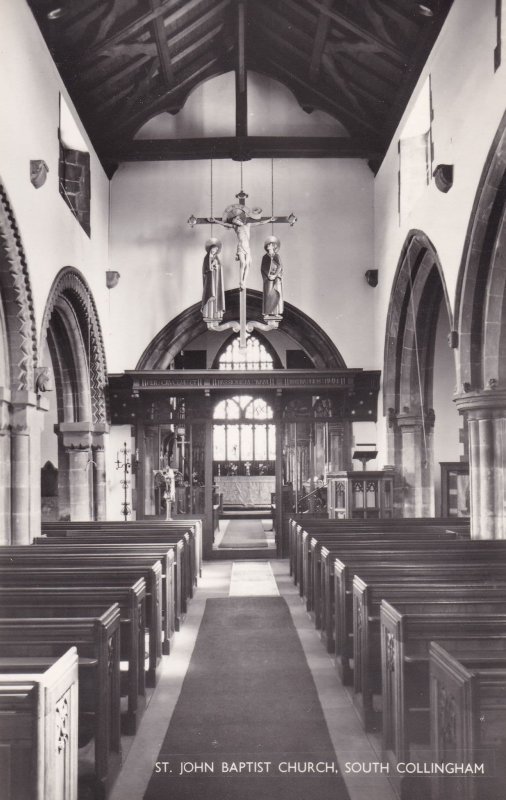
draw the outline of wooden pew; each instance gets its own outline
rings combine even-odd
[[[392,777],[398,776],[397,765],[414,759],[414,744],[423,744],[427,749],[430,739],[429,716],[429,643],[434,640],[451,651],[453,642],[479,638],[493,642],[486,647],[504,647],[506,628],[506,610],[502,601],[493,607],[497,613],[474,613],[470,603],[465,613],[453,614],[431,612],[425,603],[425,612],[415,613],[403,613],[402,606],[395,608],[383,599],[381,606],[381,638],[383,703],[382,758],[390,764]]]
[[[68,566],[91,567],[95,565],[112,569],[118,566],[138,568],[140,572],[137,577],[145,577],[142,570],[160,563],[162,568],[161,593],[161,614],[160,614],[162,653],[169,654],[173,625],[173,591],[172,584],[173,566],[173,552],[167,549],[162,556],[146,554],[141,551],[136,554],[128,550],[124,552],[108,552],[101,548],[88,554],[77,552],[73,548],[68,551],[60,551],[58,546],[44,548],[29,546],[5,546],[0,549],[0,568],[18,564],[22,566]]]
[[[142,538],[151,533],[162,534],[168,534],[167,541],[183,539],[189,548],[188,561],[192,583],[186,587],[187,591],[185,596],[191,598],[198,578],[201,574],[202,556],[202,520],[188,519],[178,521],[146,520],[126,522],[114,521],[70,521],[46,522],[42,524],[42,534],[48,537],[65,535],[79,532],[85,534],[97,535],[101,533],[113,534],[118,533],[131,535],[135,534]]]
[[[147,568],[116,566],[113,570],[109,567],[97,566],[79,567],[75,566],[47,566],[42,570],[37,566],[0,566],[0,586],[11,587],[22,585],[57,588],[87,587],[92,586],[103,587],[130,584],[144,577],[146,584],[146,626],[149,636],[149,665],[146,674],[146,685],[153,688],[159,679],[159,666],[161,658],[161,565],[159,561]]]
[[[401,603],[404,611],[414,604],[416,608],[423,608],[423,601],[431,602],[431,607],[441,606],[442,613],[460,612],[465,604],[470,601],[476,606],[486,608],[490,602],[506,601],[506,582],[491,587],[484,584],[454,579],[452,583],[431,582],[430,572],[425,582],[406,584],[404,580],[398,584],[393,582],[383,583],[373,580],[366,582],[355,574],[353,582],[353,657],[354,703],[366,730],[381,730],[381,712],[373,710],[373,694],[381,695],[381,653],[380,630],[380,606],[383,598],[393,605]]]
[[[129,529],[126,532],[121,528],[101,531],[88,528],[61,530],[58,534],[53,532],[51,536],[36,537],[34,544],[58,542],[68,539],[69,543],[75,540],[82,543],[86,541],[99,544],[106,543],[153,543],[165,544],[169,547],[173,547],[175,564],[173,579],[175,589],[176,623],[176,630],[179,630],[187,610],[188,602],[192,595],[193,586],[196,580],[194,553],[190,546],[191,540],[188,530],[173,534],[161,530],[149,530],[137,531]]]
[[[121,632],[120,641],[120,661],[128,662],[128,670],[125,675],[126,681],[121,680],[121,695],[126,694],[128,703],[127,710],[122,720],[125,733],[132,734],[136,731],[146,704],[145,660],[144,655],[145,646],[146,588],[145,580],[141,579],[131,586],[103,587],[98,586],[65,588],[61,587],[36,587],[30,586],[0,587],[0,617],[28,617],[32,616],[73,617],[100,616],[104,611],[117,601],[120,611]]]
[[[506,554],[506,543],[499,541],[493,542],[473,540],[443,540],[435,539],[423,531],[415,538],[398,534],[396,538],[389,538],[372,540],[347,541],[334,544],[333,540],[319,547],[319,558],[314,557],[313,598],[315,627],[322,630],[322,638],[327,645],[328,652],[334,653],[333,633],[334,629],[332,584],[335,559],[340,558],[345,561],[350,558],[374,559],[378,553],[385,560],[387,553],[392,553],[392,560],[431,560],[434,553],[455,553],[458,560],[467,559],[466,553],[475,560],[489,557],[492,551]],[[313,538],[311,542],[312,550],[316,548],[317,541]],[[404,559],[402,553],[407,554]]]
[[[469,538],[470,527],[468,518],[400,518],[369,520],[361,520],[357,519],[341,520],[315,519],[307,515],[296,515],[290,519],[290,568],[296,585],[300,583],[302,570],[302,535],[305,530],[307,534],[314,536],[320,533],[330,532],[337,535],[359,533],[376,533],[393,532],[397,530],[412,531],[415,535],[419,528],[438,530],[442,532],[449,531],[460,537]]]
[[[107,537],[105,541],[95,542],[93,538],[84,537],[84,541],[79,536],[47,539],[43,537],[37,537],[32,544],[44,549],[40,551],[46,556],[49,553],[70,557],[76,555],[77,563],[81,563],[81,556],[96,556],[105,561],[102,557],[121,556],[122,558],[130,556],[142,559],[149,557],[155,560],[159,559],[162,566],[162,651],[165,655],[170,653],[171,643],[174,631],[180,629],[181,620],[180,605],[178,605],[178,594],[177,577],[180,571],[177,567],[180,551],[176,545],[149,543],[127,542],[119,541],[115,536],[111,542]]]
[[[27,671],[23,666],[25,657],[51,657],[63,655],[69,647],[75,645],[79,659],[79,718],[80,732],[84,733],[88,729],[92,734],[90,745],[93,751],[91,767],[95,780],[107,793],[118,773],[121,761],[120,714],[120,676],[119,653],[120,620],[119,607],[113,604],[100,618],[54,618],[0,619],[0,648],[2,655],[2,671]]]
[[[482,639],[467,640],[452,643],[452,653],[436,642],[429,644],[430,678],[431,756],[437,763],[484,764],[484,774],[456,776],[449,776],[436,772],[431,776],[432,800],[482,800],[488,797],[503,797],[506,783],[506,767],[504,761],[506,742],[506,643],[503,642],[503,652],[491,648],[491,643]]]
[[[339,559],[335,560],[334,575],[334,586],[335,606],[334,610],[335,628],[335,660],[338,673],[345,684],[353,683],[353,668],[351,662],[353,655],[353,602],[353,578],[356,573],[365,581],[375,580],[387,583],[391,580],[398,582],[405,581],[408,586],[418,582],[461,582],[467,580],[471,582],[504,581],[506,577],[506,565],[494,560],[485,563],[469,564],[448,562],[444,563],[421,563],[415,564],[407,562],[386,562],[377,558],[369,563],[346,564]]]
[[[2,796],[6,800],[47,800],[52,797],[61,800],[77,800],[78,734],[78,660],[76,648],[72,647],[59,657],[42,666],[33,658],[25,665],[29,671],[24,674],[19,673],[3,672],[0,656],[0,750],[2,754],[0,777]]]
[[[163,603],[164,621],[164,640],[168,641],[163,650],[164,654],[170,653],[170,640],[174,631],[179,631],[184,619],[182,597],[183,552],[184,544],[183,540],[171,541],[162,536],[160,541],[155,541],[158,537],[153,534],[153,540],[140,541],[136,535],[83,534],[71,532],[72,534],[49,538],[37,536],[33,541],[34,545],[53,548],[58,546],[61,552],[84,554],[88,553],[152,555],[162,560],[162,580],[167,583],[167,600]],[[171,596],[172,600],[165,610],[165,604]],[[167,552],[172,549],[172,556]]]
[[[383,541],[390,540],[394,541],[398,539],[411,542],[418,542],[421,538],[433,541],[453,541],[461,537],[455,532],[427,525],[428,526],[404,527],[398,526],[390,530],[385,528],[381,531],[365,530],[352,530],[347,532],[323,531],[312,532],[303,530],[301,535],[302,549],[302,571],[303,593],[308,604],[308,611],[313,609],[315,591],[314,586],[315,580],[319,580],[318,572],[321,568],[320,560],[322,547],[326,546],[330,549],[344,543],[352,542]]]
[[[314,610],[315,589],[314,585],[319,579],[318,572],[321,568],[320,562],[321,550],[323,546],[332,546],[347,542],[395,540],[400,539],[415,542],[422,538],[434,541],[452,541],[459,538],[456,532],[426,525],[428,526],[404,527],[398,526],[391,530],[386,528],[381,531],[365,530],[351,530],[347,532],[322,531],[312,532],[303,530],[301,537],[301,559],[302,569],[301,584],[302,596],[306,597],[308,611]]]

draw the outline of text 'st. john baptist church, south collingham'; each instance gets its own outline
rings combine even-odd
[[[242,798],[433,799],[498,800],[504,779],[506,660],[506,183],[506,11],[503,0],[10,0],[0,10],[0,658],[0,780],[11,800]]]

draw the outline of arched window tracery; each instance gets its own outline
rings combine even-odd
[[[275,458],[275,425],[268,421],[273,419],[273,411],[270,405],[261,398],[255,398],[249,395],[240,395],[222,400],[215,407],[213,416],[216,421],[213,428],[213,458],[215,462],[239,463],[252,462],[273,462]]]

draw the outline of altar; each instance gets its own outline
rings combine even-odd
[[[270,506],[271,502],[271,494],[275,492],[275,476],[219,476],[214,479],[217,491],[223,495],[223,504],[248,507],[261,506]]]

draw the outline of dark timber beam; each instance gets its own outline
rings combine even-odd
[[[246,0],[237,0],[237,60],[235,76],[236,100],[236,137],[247,137],[247,81],[246,58]]]
[[[174,85],[174,71],[168,44],[166,31],[163,17],[159,16],[153,20],[152,25],[160,67],[160,71],[165,85],[168,89]],[[150,4],[153,11],[159,9],[161,5],[161,0],[150,0]]]
[[[213,159],[230,158],[237,160],[245,160],[253,158],[352,158],[371,159],[381,154],[380,148],[372,140],[342,137],[219,137],[215,138],[136,140],[123,144],[116,142],[109,145],[107,151],[101,151],[102,158],[121,162]]]
[[[92,60],[104,50],[108,49],[112,45],[120,42],[135,35],[139,31],[146,27],[149,23],[165,14],[169,14],[165,21],[168,25],[176,22],[201,4],[201,0],[190,0],[181,7],[175,11],[171,11],[174,7],[174,0],[161,0],[159,7],[137,18],[136,20],[97,44],[91,48],[87,49],[83,55],[83,63]]]
[[[389,55],[397,61],[405,63],[406,59],[406,55],[397,48],[379,38],[372,33],[353,22],[341,13],[330,9],[320,0],[306,0],[311,7],[332,19],[342,27],[361,39],[373,43],[378,46],[383,53]]]
[[[327,38],[330,22],[330,18],[326,15],[320,12],[317,25],[310,65],[309,74],[310,80],[315,81],[317,78],[320,70],[321,62]],[[333,0],[323,0],[323,4],[327,9],[332,6]]]

